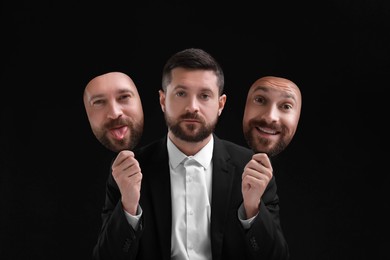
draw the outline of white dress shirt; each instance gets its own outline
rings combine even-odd
[[[168,149],[171,181],[172,215],[171,259],[192,260],[211,259],[210,225],[211,207],[212,156],[214,143],[212,138],[206,146],[196,154],[188,157],[179,150],[168,137],[167,145]],[[199,164],[197,172],[187,173],[184,165],[188,163],[192,164],[191,160],[196,160]]]

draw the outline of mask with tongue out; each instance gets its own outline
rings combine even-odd
[[[101,74],[91,79],[84,88],[83,99],[85,108],[92,131],[98,141],[108,149],[114,152],[118,152],[127,149],[133,150],[141,138],[143,132],[144,118],[142,103],[136,87],[132,79],[126,74],[118,71],[114,71]]]

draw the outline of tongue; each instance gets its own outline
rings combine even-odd
[[[125,126],[122,127],[110,130],[111,133],[114,137],[115,138],[119,140],[123,139],[127,131],[127,127]]]

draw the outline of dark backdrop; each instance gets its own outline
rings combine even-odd
[[[218,136],[244,145],[241,121],[247,92],[252,82],[263,75],[275,75],[290,78],[300,86],[303,97],[302,114],[297,133],[292,143],[274,163],[281,205],[281,220],[291,251],[291,260],[320,259],[383,259],[388,252],[389,182],[386,160],[389,155],[387,143],[387,96],[389,65],[390,4],[385,1],[292,1],[222,2],[192,1],[141,1],[138,5],[115,1],[105,4],[81,1],[24,1],[2,2],[1,15],[2,40],[0,156],[0,259],[89,259],[100,228],[100,213],[104,198],[104,187],[113,154],[101,146],[91,133],[82,102],[82,94],[85,84],[100,72],[120,70],[129,74],[137,85],[144,105],[145,130],[140,146],[167,133],[158,101],[162,66],[173,53],[188,47],[199,47],[209,52],[221,63],[226,75],[227,103],[216,130]]]

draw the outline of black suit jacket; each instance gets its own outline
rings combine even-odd
[[[243,201],[241,189],[241,177],[245,166],[252,157],[253,152],[249,149],[221,139],[214,135],[213,168],[211,214],[211,239],[213,260],[262,259],[288,259],[288,247],[281,229],[279,217],[279,201],[274,177],[270,182],[262,198],[260,206],[260,212],[254,220],[249,230],[244,230],[238,218],[238,209]],[[169,163],[167,147],[167,136],[135,151],[135,156],[140,164],[143,176],[141,187],[140,205],[144,211],[136,231],[129,225],[125,217],[120,200],[120,193],[111,173],[108,177],[106,191],[106,198],[102,214],[102,227],[93,253],[94,259],[148,259],[157,260],[170,259],[171,247],[171,200]]]

